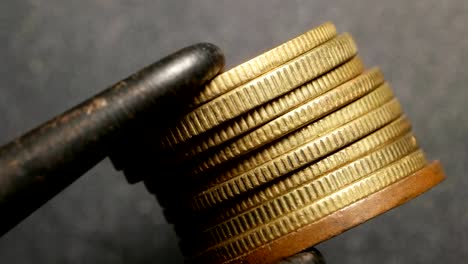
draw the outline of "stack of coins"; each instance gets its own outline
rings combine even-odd
[[[214,78],[194,100],[192,110],[163,135],[160,146],[169,153],[165,162],[178,166],[177,177],[170,176],[172,185],[163,186],[158,197],[181,239],[181,247],[189,263],[270,263],[299,252],[388,210],[418,195],[442,180],[443,174],[438,163],[428,163],[412,132],[410,123],[402,112],[401,106],[378,68],[365,69],[357,53],[356,45],[349,34],[337,34],[333,24],[326,23]]]

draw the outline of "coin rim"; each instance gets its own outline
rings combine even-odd
[[[279,139],[309,124],[327,116],[339,109],[361,98],[375,90],[385,83],[383,74],[378,67],[373,67],[354,78],[324,93],[280,116],[235,139],[209,155],[205,157],[192,168],[192,173],[188,176],[195,178],[206,173],[214,168],[223,164],[232,159],[236,159],[264,146],[271,142]],[[305,111],[310,117],[306,119],[297,117],[302,115]],[[298,122],[291,121],[292,118]],[[334,100],[333,104],[330,100]]]
[[[197,141],[191,142],[186,142],[190,144],[171,145],[166,136],[163,139],[163,147],[176,149],[180,147],[183,154],[181,158],[187,159],[209,150],[237,137],[249,132],[257,128],[322,95],[348,82],[361,75],[365,69],[364,64],[358,55],[332,70],[283,95],[225,123],[218,127],[203,134]],[[275,110],[276,105],[281,105],[292,97],[297,102],[280,111]]]
[[[193,99],[193,106],[197,106],[210,101],[236,87],[248,82],[269,71],[287,62],[324,43],[337,36],[337,31],[335,25],[328,21],[320,25],[285,42],[268,50],[253,58],[246,61],[215,77],[211,82],[206,85],[204,90]],[[271,58],[277,59],[276,63]],[[245,73],[250,70],[250,75]],[[245,74],[240,74],[241,71]],[[220,90],[218,92],[214,90]]]
[[[425,167],[411,175],[407,176],[402,179],[367,197],[331,214],[313,223],[306,226],[253,250],[247,254],[225,262],[223,264],[242,262],[243,263],[273,263],[281,259],[292,255],[306,249],[323,241],[329,239],[394,208],[422,194],[441,182],[446,178],[445,174],[439,161],[434,161]]]
[[[332,183],[328,192],[325,191],[313,199],[320,199],[338,191],[345,186],[352,183],[351,181],[339,186],[335,179],[329,179],[334,175],[338,178],[338,174],[342,173],[343,169],[350,171],[356,167],[361,166],[376,166],[373,170],[369,172],[360,174],[359,177],[365,177],[372,174],[394,162],[396,162],[413,152],[420,149],[416,141],[413,132],[408,133],[395,139],[391,142],[359,158],[336,169],[326,173],[312,180],[294,188],[283,194],[279,195],[264,202],[255,207],[240,213],[239,214],[209,228],[203,232],[207,237],[211,234],[215,235],[218,231],[228,233],[233,236],[230,238],[217,237],[213,239],[213,245],[234,237],[241,236],[243,232],[254,229],[263,224],[265,224],[265,220],[253,220],[252,224],[247,226],[242,226],[248,217],[248,215],[254,215],[261,214],[261,208],[279,206],[282,214],[288,214],[306,207],[308,204],[297,203],[294,199],[289,199],[289,202],[282,204],[283,198],[286,197],[291,198],[291,194],[296,193],[307,188],[307,186],[316,186],[327,179]],[[394,152],[393,160],[387,160],[383,161],[378,165],[374,163],[376,156],[381,156],[387,152]],[[281,217],[279,213],[268,219],[272,221]],[[403,144],[408,141],[414,141],[410,144]],[[238,229],[243,231],[236,234]],[[334,182],[338,186],[333,186]]]
[[[318,178],[327,174],[359,159],[393,142],[399,138],[411,132],[412,134],[411,123],[404,115],[371,134],[356,142],[344,148],[337,152],[332,154],[317,162],[305,167],[304,169],[310,168],[312,166],[321,166],[328,167],[328,165],[320,165],[324,160],[327,164],[329,158],[339,159],[339,156],[334,156],[335,154],[344,155],[343,153],[352,152],[352,149],[356,148],[362,144],[375,144],[372,142],[377,142],[372,148],[364,149],[352,158],[336,166],[319,173],[314,177]],[[223,212],[219,218],[219,220],[214,221],[204,226],[203,230],[207,229],[211,226],[221,223],[241,213],[252,209],[263,204],[261,197],[256,196],[256,192],[242,199],[230,207],[228,207],[230,211],[229,213]],[[276,193],[272,196],[267,196],[267,194],[262,194],[270,200],[285,194],[296,188],[308,183],[312,179],[304,180],[299,180],[297,175],[301,174],[301,169],[282,180],[287,182],[287,178],[295,178],[292,183],[284,183],[284,185],[288,185],[283,191]],[[272,188],[275,184],[264,189],[273,192]],[[241,205],[245,202],[250,205]]]
[[[179,144],[199,135],[208,131],[229,120],[247,112],[254,108],[293,90],[307,82],[316,78],[333,69],[352,58],[357,54],[357,48],[353,38],[347,33],[343,33],[319,46],[272,70],[226,93],[207,103],[200,106],[182,118],[178,124],[167,131],[167,135],[175,144]],[[288,83],[288,86],[274,85],[278,80]],[[264,86],[269,87],[269,91],[264,90]],[[321,64],[319,66],[310,64]],[[249,105],[244,103],[249,101]],[[308,75],[304,73],[308,71]]]
[[[257,156],[267,156],[271,160],[283,155],[309,142],[322,134],[332,131],[376,109],[395,98],[392,90],[388,83],[383,83],[378,86],[372,91],[335,111],[293,131],[280,138],[274,139],[273,143],[261,147],[240,157],[235,163],[224,169],[219,173],[215,182],[213,182],[213,186],[219,184],[236,177],[242,174],[268,162],[266,157],[262,158]],[[303,134],[317,126],[322,128],[318,135],[312,135],[306,136]],[[278,150],[278,144],[289,145],[289,149],[284,149]],[[331,119],[338,120],[339,123],[332,124]],[[287,142],[297,141],[294,146]],[[329,127],[323,129],[325,122]],[[356,111],[352,110],[359,107],[361,109]],[[274,155],[267,154],[274,151]],[[360,107],[363,103],[367,106]],[[358,111],[364,111],[361,113]],[[263,162],[261,159],[265,159]]]
[[[375,122],[370,125],[376,125],[377,122],[378,127],[368,127],[369,131],[367,130],[356,132],[356,135],[352,134],[346,134],[345,140],[350,140],[359,135],[359,140],[392,122],[402,115],[402,110],[398,100],[395,97],[394,99],[356,119],[344,125],[326,133],[289,152],[278,157],[264,164],[257,166],[250,170],[224,182],[203,191],[193,196],[189,202],[189,208],[197,212],[204,210],[223,203],[228,200],[233,199],[253,189],[249,187],[248,190],[238,188],[236,182],[242,179],[249,179],[251,184],[256,187],[260,186],[271,180],[281,177],[280,173],[264,176],[264,171],[270,171],[269,168],[277,167],[276,164],[281,163],[296,152],[309,146],[316,146],[335,137],[342,134],[345,129],[351,130],[355,126],[367,124],[368,120]],[[315,158],[315,160],[307,161],[308,163],[312,163],[319,158],[328,156],[331,152],[344,148],[335,144],[333,150]],[[220,195],[221,190],[226,193],[226,197]],[[263,175],[263,179],[258,179],[257,175]],[[375,119],[382,119],[377,121]]]

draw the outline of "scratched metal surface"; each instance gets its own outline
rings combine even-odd
[[[468,117],[464,109],[468,97],[466,65],[468,58],[468,4],[465,0],[383,1],[360,0],[356,1],[249,1],[157,1],[33,0],[13,1],[3,0],[0,6],[0,145],[58,113],[92,95],[113,82],[181,47],[200,41],[209,41],[219,45],[225,52],[229,68],[326,20],[334,21],[340,30],[352,32],[367,66],[379,65],[394,88],[414,126],[415,132],[429,157],[441,159],[446,169],[448,180],[424,196],[318,246],[330,263],[458,263],[468,257],[468,191],[468,178],[464,175],[468,168]],[[171,228],[165,221],[157,204],[141,184],[129,186],[121,174],[114,171],[108,160],[96,167],[0,240],[0,263],[182,263],[182,258],[177,248],[177,240]]]

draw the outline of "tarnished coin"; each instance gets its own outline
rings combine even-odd
[[[197,263],[210,263],[215,259],[220,263],[237,258],[252,250],[278,238],[286,235],[319,220],[324,217],[364,198],[407,176],[412,174],[423,168],[427,163],[426,159],[422,151],[418,150],[405,157],[369,175],[362,177],[359,173],[351,176],[356,178],[352,183],[318,200],[306,199],[300,203],[306,204],[299,209],[283,215],[272,221],[268,221],[263,224],[248,231],[243,232],[241,236],[235,236],[224,241],[200,253],[193,257]]]
[[[433,162],[421,169],[407,176],[402,176],[401,174],[385,175],[383,181],[390,181],[391,183],[370,194],[368,190],[364,198],[353,200],[349,205],[328,214],[320,219],[293,231],[274,240],[264,244],[251,250],[247,253],[232,259],[217,263],[258,263],[259,259],[262,263],[276,263],[281,259],[293,255],[334,236],[338,235],[343,232],[406,202],[414,198],[433,187],[442,181],[445,177],[440,162]],[[372,183],[380,180],[373,177],[372,181],[359,181],[360,187],[346,191],[359,193],[363,189],[370,189],[376,186]],[[238,245],[244,242],[238,241]]]
[[[364,66],[359,56],[354,58],[329,72],[294,90],[280,97],[255,108],[247,113],[227,122],[219,127],[210,131],[198,139],[189,146],[187,150],[181,148],[180,151],[184,152],[183,158],[189,158],[210,149],[247,132],[265,123],[322,94],[352,79],[362,73]],[[166,148],[171,144],[168,142],[163,142]]]
[[[417,143],[411,132],[402,137],[360,158],[337,169],[312,180],[291,190],[285,194],[274,197],[247,211],[240,213],[225,221],[207,229],[197,239],[198,243],[213,246],[226,240],[231,239],[257,227],[265,224],[304,207],[311,203],[335,192],[336,192],[360,178],[365,177],[417,150]],[[310,177],[313,172],[312,168],[318,164],[316,163],[311,166],[299,172]],[[278,188],[276,182],[273,188]]]
[[[298,56],[327,41],[336,36],[336,28],[332,23],[327,22],[313,29],[270,50],[219,75],[212,80],[198,96],[194,98],[194,105],[199,105],[212,99],[226,92],[255,78],[268,71],[281,65]]]
[[[201,229],[208,229],[209,226],[213,226],[261,204],[277,197],[317,178],[327,174],[361,157],[394,141],[398,138],[410,132],[411,126],[408,119],[404,117],[401,117],[375,132],[343,149],[314,163],[306,168],[281,179],[274,184],[261,189],[241,199],[234,204],[223,208],[210,223],[205,223]]]
[[[343,106],[355,100],[371,91],[383,82],[383,76],[380,70],[376,69],[372,69],[336,88],[306,103],[254,130],[246,134],[202,160],[192,171],[192,175],[197,175],[202,173],[229,160],[246,154],[268,143],[302,127]]]
[[[271,181],[301,167],[306,165],[311,162],[351,143],[384,126],[397,118],[401,115],[401,109],[399,103],[394,99],[381,107],[369,113],[307,143],[302,146],[272,160],[234,178],[210,188],[195,196],[189,202],[191,209],[198,211],[206,209],[223,202]]]
[[[210,187],[233,178],[290,151],[332,130],[344,125],[349,122],[381,106],[392,98],[393,94],[388,84],[386,82],[370,93],[350,104],[320,119],[305,126],[266,146],[243,157],[227,168],[218,173],[212,181],[205,183],[205,186]]]
[[[178,175],[186,177],[180,185],[175,179],[172,186],[162,185],[166,197],[166,205],[181,240],[181,249],[188,263],[275,263],[368,220],[420,194],[443,180],[444,175],[439,163],[428,164],[411,131],[410,123],[403,114],[399,103],[378,68],[365,71],[352,38],[346,34],[337,36],[334,25],[327,23],[218,76],[209,83],[194,101],[192,110],[163,134],[160,146],[168,165],[176,165]]]
[[[309,51],[269,72],[198,107],[181,119],[179,125],[168,130],[169,141],[174,145],[187,140],[211,129],[222,123],[238,116],[279,96],[284,94],[332,69],[353,57],[357,51],[354,41],[348,34],[343,34]]]

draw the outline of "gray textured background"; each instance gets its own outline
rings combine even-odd
[[[467,0],[385,1],[364,0],[320,1],[196,1],[52,0],[1,0],[0,8],[0,145],[97,92],[117,80],[177,49],[194,42],[207,41],[217,44],[225,51],[229,68],[326,20],[335,21],[339,30],[353,33],[367,65],[379,65],[391,82],[407,113],[413,122],[415,131],[429,157],[443,160],[449,179],[441,185],[422,197],[318,246],[330,263],[465,263],[468,258],[468,194],[467,190],[468,117],[464,110],[468,98],[466,66],[468,59],[468,4]],[[0,263],[182,263],[175,235],[162,216],[159,206],[141,185],[131,186],[126,183],[124,177],[113,170],[108,160],[99,165],[13,230],[0,239]]]

